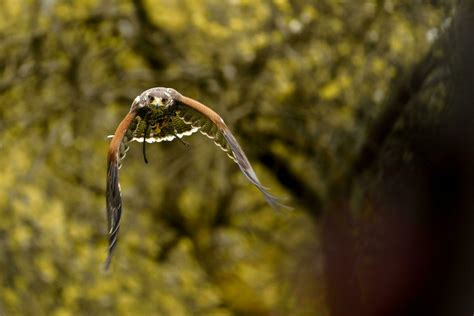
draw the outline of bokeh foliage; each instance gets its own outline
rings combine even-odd
[[[305,253],[318,248],[318,219],[334,188],[354,160],[371,123],[380,113],[398,74],[418,61],[432,46],[449,12],[449,5],[436,1],[374,0],[370,1],[296,0],[247,1],[243,0],[115,0],[89,1],[3,0],[0,5],[0,249],[0,315],[269,315],[298,315],[327,314],[323,278],[316,284],[305,284],[307,275],[322,274],[321,259],[317,260],[316,272],[304,269]],[[193,145],[187,149],[178,142],[156,144],[148,147],[150,164],[144,165],[139,144],[133,144],[121,171],[124,206],[123,226],[111,273],[105,274],[101,269],[106,252],[105,185],[107,138],[127,111],[135,96],[151,86],[169,86],[214,108],[234,131],[264,184],[272,188],[274,194],[288,197],[287,203],[296,208],[290,212],[276,212],[268,207],[257,190],[244,180],[237,167],[209,141],[198,134],[186,139]],[[312,299],[302,299],[302,292],[310,292]]]

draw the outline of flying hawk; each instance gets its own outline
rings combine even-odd
[[[182,95],[175,90],[170,88],[157,87],[146,90],[134,99],[129,112],[117,127],[110,144],[108,154],[108,165],[106,191],[106,199],[109,243],[108,254],[105,264],[106,271],[111,263],[112,254],[116,245],[120,224],[122,209],[121,195],[119,183],[119,170],[121,162],[129,148],[127,143],[134,141],[143,143],[143,155],[146,163],[145,144],[154,142],[169,141],[187,136],[199,131],[211,139],[237,164],[248,180],[262,192],[267,202],[274,208],[284,207],[260,182],[244,152],[220,116],[210,108],[195,100]]]

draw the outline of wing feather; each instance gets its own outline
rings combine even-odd
[[[120,159],[124,157],[126,152],[123,141],[125,136],[136,116],[136,111],[131,111],[126,115],[117,128],[112,139],[109,147],[108,158],[107,178],[106,185],[106,204],[109,242],[108,251],[108,255],[104,267],[107,271],[111,262],[113,252],[117,243],[122,210],[121,192],[119,182],[119,167]]]
[[[235,138],[221,117],[215,112],[201,103],[193,99],[182,96],[177,104],[176,114],[184,122],[198,129],[203,134],[214,141],[217,146],[227,153],[228,156],[237,163],[240,169],[247,179],[260,190],[269,204],[275,209],[286,208],[277,198],[268,192],[268,188],[264,187],[260,182],[248,159]]]

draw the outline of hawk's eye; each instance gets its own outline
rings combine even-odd
[[[168,99],[167,97],[164,97],[161,99],[163,104],[167,104],[169,100]]]

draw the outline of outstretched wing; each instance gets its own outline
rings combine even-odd
[[[117,127],[109,147],[108,156],[108,163],[106,189],[106,204],[108,228],[108,237],[109,241],[108,254],[105,264],[105,271],[109,268],[111,262],[112,254],[117,242],[118,235],[122,210],[121,192],[119,182],[119,165],[121,158],[123,158],[125,154],[124,150],[125,146],[123,139],[136,117],[136,111],[130,111]]]
[[[248,159],[235,138],[230,131],[221,117],[215,112],[203,104],[193,99],[181,95],[177,101],[176,110],[177,116],[185,123],[197,129],[203,134],[214,141],[216,145],[226,152],[229,157],[237,163],[240,169],[249,181],[255,185],[263,194],[268,203],[274,208],[278,209],[284,207],[275,196],[271,195],[266,188],[260,182]]]

